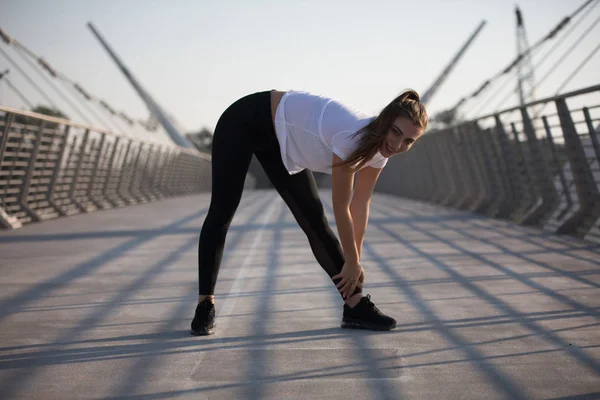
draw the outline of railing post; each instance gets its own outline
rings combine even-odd
[[[512,187],[508,175],[499,139],[497,133],[497,127],[495,125],[487,130],[485,141],[488,151],[489,158],[488,162],[491,169],[490,173],[494,175],[495,199],[487,211],[489,216],[495,218],[505,218],[509,215],[512,208],[511,197],[511,191]]]
[[[454,148],[453,157],[453,163],[455,166],[455,173],[457,177],[457,184],[456,196],[454,197],[449,205],[458,209],[462,208],[464,203],[468,197],[468,182],[469,178],[468,171],[464,163],[463,145],[464,141],[460,134],[459,127],[453,128],[450,137],[452,141],[452,145]]]
[[[429,181],[427,197],[427,201],[431,203],[436,196],[441,186],[440,177],[434,172],[437,170],[436,166],[440,164],[440,161],[436,154],[437,148],[431,140],[424,146],[428,149],[427,153],[428,161],[428,174],[430,177]]]
[[[432,162],[431,173],[435,180],[435,184],[433,186],[433,191],[431,194],[430,202],[437,204],[441,195],[445,191],[443,190],[444,184],[444,179],[441,175],[443,171],[443,162],[441,158],[442,157],[440,153],[434,137],[430,137],[430,139],[427,143],[427,151],[432,153],[430,155]]]
[[[83,212],[87,212],[87,209],[76,199],[75,192],[77,187],[85,150],[89,136],[89,129],[86,129],[81,143],[73,178],[71,187],[69,191],[69,198],[71,199],[72,203],[76,205],[79,210]]]
[[[89,185],[87,193],[87,197],[93,202],[95,206],[99,209],[103,208],[101,203],[97,200],[93,193],[94,189],[95,182],[97,177],[98,171],[102,157],[103,150],[106,137],[106,133],[100,133],[101,136],[96,158],[90,179]]]
[[[174,177],[171,176],[171,174],[173,167],[174,160],[176,156],[176,150],[168,151],[163,172],[161,179],[161,186],[165,195],[169,197],[173,195],[172,191],[171,191],[173,184]]]
[[[452,132],[448,130],[444,130],[436,135],[436,142],[442,156],[445,168],[444,174],[446,175],[447,179],[445,183],[446,190],[445,192],[438,202],[438,204],[445,206],[450,205],[452,200],[457,195],[458,185],[458,177],[455,172],[456,168],[456,162],[452,154],[454,150],[451,145],[450,140],[452,136]]]
[[[148,201],[143,192],[141,187],[142,181],[141,177],[143,173],[140,166],[144,145],[145,144],[139,141],[138,149],[136,154],[131,177],[130,188],[130,192],[133,198],[139,203],[144,203]]]
[[[168,163],[169,157],[169,148],[164,148],[161,154],[161,162],[159,166],[159,171],[155,180],[154,183],[157,189],[163,198],[168,196],[166,192],[164,184],[165,180],[166,171]]]
[[[521,193],[524,186],[522,176],[516,167],[516,157],[514,153],[514,148],[511,146],[508,135],[498,113],[494,117],[496,125],[495,128],[499,146],[501,157],[504,162],[500,164],[503,180],[503,184],[505,191],[508,195],[505,204],[504,212],[502,212],[497,216],[504,218],[510,218],[518,207],[519,203],[517,193]]]
[[[448,194],[449,192],[449,181],[452,177],[448,173],[448,167],[446,163],[445,155],[441,145],[440,139],[442,139],[442,134],[439,132],[430,137],[430,146],[435,155],[434,159],[436,160],[437,166],[434,171],[434,172],[438,177],[436,189],[433,195],[432,201],[437,204],[441,203]]]
[[[404,188],[403,194],[407,197],[413,199],[418,199],[419,194],[420,190],[419,183],[423,178],[422,172],[418,165],[418,159],[414,159],[410,153],[410,152],[404,154],[402,158],[398,161],[405,165],[412,165],[416,173],[417,179],[407,177],[403,177],[404,184],[399,185],[403,190]],[[400,169],[405,170],[405,167]]]
[[[500,171],[501,160],[497,153],[493,135],[490,128],[482,130],[478,136],[479,146],[482,152],[482,160],[484,165],[484,169],[489,188],[489,199],[488,203],[483,211],[485,215],[492,217],[496,217],[501,211],[502,206],[506,199],[506,196]]]
[[[152,168],[155,156],[154,146],[152,144],[148,144],[148,148],[143,168],[142,169],[142,177],[141,181],[142,193],[150,202],[156,199],[156,197],[153,192],[150,183],[150,179],[152,172]]]
[[[417,198],[422,201],[430,201],[430,197],[431,183],[434,178],[430,172],[431,170],[431,161],[429,151],[424,151],[421,157],[417,157],[417,161],[414,165],[414,169],[418,170],[421,177],[421,179],[414,179],[417,177],[411,177],[411,180],[418,184]],[[423,143],[423,147],[427,148],[428,147],[426,143]]]
[[[161,146],[157,145],[156,159],[154,168],[154,172],[151,178],[151,184],[152,192],[159,199],[164,197],[161,186],[161,179],[165,162],[167,150]]]
[[[459,153],[456,161],[460,167],[459,171],[463,185],[460,191],[461,196],[455,206],[457,209],[470,209],[477,197],[477,190],[476,179],[474,175],[474,166],[470,164],[471,159],[467,150],[468,148],[468,141],[467,134],[464,129],[464,126],[461,125],[458,129],[456,136],[458,140],[457,143],[461,146],[458,146]]]
[[[48,196],[48,201],[54,208],[58,212],[60,216],[66,216],[64,209],[56,204],[54,197],[57,182],[60,175],[63,160],[67,147],[68,139],[71,127],[67,125],[65,128],[64,134],[59,140],[60,145],[60,149],[58,157],[52,174]]]
[[[469,123],[468,126],[472,127],[471,130],[467,131],[468,139],[468,146],[472,155],[471,159],[473,160],[472,169],[473,175],[475,179],[475,192],[479,191],[479,196],[475,196],[475,201],[471,207],[471,210],[475,212],[481,213],[488,207],[492,200],[491,180],[487,175],[487,166],[486,168],[484,149],[480,144],[482,132],[479,126],[475,123]]]
[[[568,107],[564,98],[560,98],[555,101],[565,141],[565,148],[569,159],[578,196],[580,206],[579,210],[559,227],[557,233],[572,234],[579,237],[584,237],[600,214],[600,195],[597,187],[578,134],[576,130]]]
[[[594,150],[597,162],[600,162],[600,145],[598,141],[598,137],[599,133],[595,129],[593,126],[593,122],[589,112],[589,108],[584,106],[583,111],[584,116],[590,137]]]
[[[169,178],[167,186],[171,196],[175,196],[180,194],[181,181],[178,173],[181,160],[181,154],[179,151],[175,151],[169,164]]]
[[[204,175],[202,174],[203,170],[203,162],[201,158],[194,157],[191,161],[193,166],[193,170],[198,172],[193,174],[194,178],[194,183],[195,193],[200,193],[203,191],[204,183]]]
[[[521,198],[517,208],[511,213],[511,218],[518,223],[522,223],[523,219],[531,210],[534,207],[538,200],[536,193],[532,188],[533,184],[529,165],[524,151],[523,150],[518,131],[514,123],[511,123],[512,132],[514,137],[514,146],[515,151],[513,155],[516,153],[517,166],[521,168],[518,169],[519,185],[519,190],[514,193]]]
[[[102,190],[102,194],[105,201],[109,203],[113,207],[117,207],[118,205],[111,197],[108,192],[108,188],[113,178],[113,172],[115,167],[114,163],[121,137],[117,137],[114,142],[108,164],[108,169],[106,179]],[[115,191],[118,196],[118,185]]]
[[[456,195],[456,191],[457,185],[456,180],[457,178],[455,172],[454,174],[455,164],[451,155],[453,149],[451,149],[449,138],[451,134],[446,130],[445,130],[435,134],[434,141],[440,155],[443,167],[443,171],[442,172],[444,176],[443,183],[443,190],[440,194],[440,198],[436,199],[438,204],[445,205],[449,204],[450,200]]]
[[[161,162],[163,158],[164,152],[162,145],[155,145],[154,158],[153,164],[151,172],[149,179],[149,184],[151,192],[156,199],[159,199],[163,197],[157,182],[160,176],[160,172],[162,164]]]
[[[10,130],[12,124],[13,118],[13,114],[7,113],[5,116],[5,124],[3,132],[2,137],[0,137],[0,167],[2,167],[5,162],[4,159],[5,150],[6,150],[9,138]],[[10,180],[10,174],[7,178],[7,183],[2,191],[2,195],[0,198],[0,208],[4,209],[4,203],[8,185],[8,183]],[[14,220],[18,220],[15,217]]]
[[[524,131],[527,138],[529,152],[532,163],[531,167],[533,178],[532,183],[537,196],[542,197],[542,203],[530,212],[522,221],[522,225],[533,225],[540,226],[544,224],[558,205],[559,200],[553,183],[552,178],[547,161],[542,151],[534,129],[533,125],[526,109],[524,106],[521,110]]]
[[[27,198],[29,194],[32,176],[35,170],[36,163],[42,136],[46,123],[42,120],[38,125],[36,131],[34,145],[27,170],[22,187],[19,202],[22,208],[33,221],[37,222],[42,221],[40,217],[35,211],[30,208]]]
[[[545,115],[542,119],[551,153],[553,162],[556,167],[552,174],[558,174],[561,186],[562,186],[562,193],[558,193],[559,198],[563,193],[567,204],[564,209],[557,214],[557,220],[561,220],[572,207],[573,205],[573,201],[571,195],[569,186],[567,182],[564,169],[560,162],[556,149],[550,126]]]
[[[8,112],[5,116],[5,124],[3,132],[2,137],[0,137],[0,162],[4,159],[4,155],[7,145],[9,137],[10,130],[14,116],[13,114],[9,113]]]
[[[70,175],[73,170],[72,165],[77,153],[76,148],[78,141],[78,137],[70,131],[69,136],[73,138],[71,145],[65,140],[65,152],[67,153],[65,163],[65,168],[62,185],[60,185],[62,190],[62,195],[60,198],[56,198],[56,188],[53,195],[55,204],[57,204],[61,211],[66,216],[80,212],[79,207],[71,199],[69,195],[71,187],[73,186],[73,175]],[[67,178],[71,179],[69,183],[64,182]],[[58,200],[68,204],[58,204]],[[68,190],[64,189],[68,186]]]
[[[187,154],[183,152],[180,155],[180,160],[177,171],[178,171],[179,185],[179,194],[181,195],[186,194],[189,186],[189,178],[186,173],[188,166],[187,161]]]
[[[6,194],[8,183],[10,179],[10,174],[7,178],[7,186],[5,186],[0,197],[0,225],[5,228],[14,229],[21,227],[22,225],[21,221],[17,218],[9,214],[5,209],[5,203],[4,201]],[[4,162],[4,156],[7,146],[9,138],[10,130],[14,117],[13,113],[5,113],[5,123],[3,132],[0,138],[0,168]],[[2,175],[0,175],[0,179],[2,179]]]
[[[132,140],[129,139],[127,145],[120,172],[117,192],[118,192],[119,197],[123,200],[125,204],[135,204],[135,201],[128,189],[131,183],[131,182],[126,179],[130,179],[129,172],[131,168],[129,165],[128,161],[130,150],[131,150]]]

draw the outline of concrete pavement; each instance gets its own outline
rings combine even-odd
[[[380,309],[398,319],[398,327],[390,332],[341,330],[342,301],[325,273],[316,262],[304,235],[275,191],[247,191],[230,229],[216,292],[217,324],[215,336],[195,337],[188,334],[197,296],[197,237],[209,203],[209,195],[188,196],[153,203],[47,221],[0,234],[0,399],[531,399],[600,398],[600,247],[587,242],[553,235],[505,222],[380,194],[373,199],[363,259],[366,279],[365,290]],[[333,223],[329,190],[321,191],[329,219]]]

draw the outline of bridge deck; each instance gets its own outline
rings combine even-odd
[[[248,191],[231,226],[217,288],[217,333],[208,337],[194,337],[187,334],[197,295],[196,251],[198,234],[208,206],[209,195],[182,197],[149,204],[59,219],[0,233],[0,398],[7,399],[168,399],[282,399],[511,398],[595,398],[600,395],[600,248],[590,243],[552,235],[463,212],[436,207],[376,193],[363,256],[367,292],[381,309],[398,319],[398,328],[388,333],[340,330],[342,301],[313,256],[305,238],[286,207],[273,191]],[[328,191],[322,193],[328,216],[333,223]]]

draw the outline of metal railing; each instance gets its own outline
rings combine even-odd
[[[442,205],[477,212],[491,217],[508,219],[524,225],[535,226],[551,232],[571,235],[600,243],[600,128],[600,84],[573,92],[505,110],[451,127],[426,133],[409,152],[393,158],[383,172],[378,185],[378,190]]]
[[[120,136],[105,130],[60,119],[0,106],[0,227],[17,228],[26,224],[59,217],[147,202],[171,196],[183,195],[210,190],[211,180],[210,156],[194,151]]]

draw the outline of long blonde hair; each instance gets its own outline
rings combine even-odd
[[[428,122],[428,116],[425,107],[420,101],[420,96],[415,90],[409,89],[404,91],[387,105],[379,114],[375,119],[354,134],[353,137],[361,135],[358,147],[346,160],[333,165],[334,166],[349,165],[357,165],[353,168],[359,169],[376,155],[385,137],[391,126],[397,117],[402,116],[406,117],[422,130],[426,129]]]

